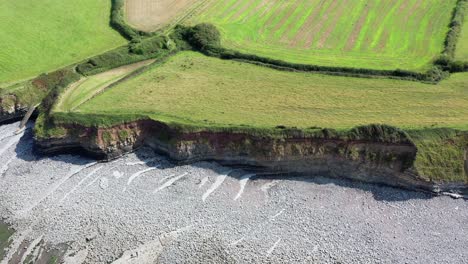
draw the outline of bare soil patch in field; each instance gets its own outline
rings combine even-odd
[[[153,31],[164,26],[181,16],[190,9],[190,7],[199,1],[193,0],[126,0],[126,16],[129,23],[139,29],[146,31]]]

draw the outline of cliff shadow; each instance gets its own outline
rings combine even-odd
[[[256,174],[249,179],[253,181],[261,179],[265,179],[289,181],[299,181],[305,184],[328,185],[333,185],[345,188],[352,188],[361,190],[372,194],[375,200],[380,201],[395,202],[419,199],[430,199],[437,195],[431,193],[407,189],[376,183],[369,183],[343,178],[335,178],[325,175],[320,175],[277,172],[279,173],[269,172],[265,171],[262,167],[249,166],[245,165],[225,165],[219,162],[211,160],[188,163],[178,163],[167,158],[163,155],[158,154],[149,148],[142,148],[134,152],[136,157],[142,161],[150,161],[145,164],[148,166],[153,166],[154,162],[150,157],[157,157],[163,169],[185,165],[189,165],[213,171],[218,174],[224,174],[230,171],[228,176],[235,179],[240,180],[247,174]]]
[[[372,193],[375,200],[382,201],[395,202],[416,199],[430,199],[435,196],[434,194],[403,189],[380,184],[360,182],[342,178],[333,178],[326,175],[308,175],[293,173],[280,173],[264,172],[263,168],[243,165],[224,165],[215,161],[204,161],[192,163],[185,163],[181,164],[170,160],[163,155],[158,154],[149,148],[140,148],[134,152],[137,158],[151,167],[155,164],[154,159],[157,159],[162,169],[166,169],[183,165],[189,165],[205,169],[211,170],[218,174],[222,174],[232,170],[227,176],[240,180],[247,174],[257,174],[251,178],[251,180],[262,179],[266,179],[290,181],[299,181],[305,184],[328,185],[334,185],[346,188],[355,188],[363,191]],[[15,151],[17,158],[26,161],[37,161],[46,158],[57,161],[69,163],[76,165],[85,165],[96,161],[78,149],[74,151],[67,151],[68,154],[45,155],[39,154],[34,151],[33,129],[33,123],[29,123],[24,134],[20,139],[16,146]]]
[[[31,162],[40,160],[45,158],[50,159],[55,161],[59,161],[69,163],[75,165],[84,165],[97,161],[94,159],[89,157],[79,150],[67,152],[62,154],[52,155],[43,155],[36,152],[34,146],[34,141],[33,137],[34,135],[33,130],[34,124],[33,122],[29,122],[26,127],[25,132],[16,145],[15,150],[16,158],[26,161]]]
[[[333,185],[345,188],[349,188],[358,189],[372,194],[374,199],[378,201],[395,202],[420,199],[425,200],[435,197],[437,195],[427,192],[412,190],[376,183],[372,183],[360,182],[360,181],[342,178],[336,178],[318,175],[312,175],[308,176],[302,175],[297,177],[291,176],[285,176],[284,180],[299,181],[306,183],[321,185]]]

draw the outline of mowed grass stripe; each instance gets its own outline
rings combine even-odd
[[[88,114],[100,114],[112,116],[145,115],[160,120],[217,127],[246,125],[251,127],[270,128],[280,125],[303,128],[315,126],[342,129],[373,123],[383,123],[408,129],[427,127],[448,127],[468,129],[468,73],[454,74],[451,78],[436,85],[386,79],[366,79],[279,71],[249,64],[208,57],[192,52],[183,52],[171,58],[165,63],[110,89],[79,107],[78,112]]]
[[[274,26],[273,31],[274,38],[276,39],[280,38],[285,29],[288,25],[288,22],[292,22],[293,18],[297,16],[298,11],[304,7],[301,6],[301,2],[294,2],[291,4],[285,9],[279,22]]]
[[[366,1],[332,0],[328,1],[314,0],[285,1],[279,0],[261,1],[257,0],[211,1],[211,5],[186,23],[193,24],[205,21],[217,25],[222,31],[224,45],[238,50],[276,59],[297,63],[315,64],[327,66],[338,66],[383,69],[399,69],[422,71],[429,69],[432,62],[442,51],[452,12],[457,0],[442,1],[438,0],[382,0]]]
[[[265,0],[255,0],[249,6],[250,8],[241,12],[237,13],[235,18],[239,20],[239,21],[243,21],[246,17],[252,15],[252,13],[256,13],[259,9],[260,6],[265,4]]]
[[[302,1],[305,6],[305,12],[302,13],[299,19],[299,22],[294,24],[293,25],[289,32],[284,32],[284,34],[282,40],[284,41],[287,39],[291,44],[291,39],[294,39],[297,35],[299,31],[303,28],[303,26],[313,14],[317,11],[318,7],[316,6],[324,4],[322,3],[324,2],[312,2]]]
[[[418,36],[409,30],[404,32],[404,34],[399,38],[392,34],[390,37],[389,44],[392,47],[396,46],[396,44],[402,40],[407,40],[400,43],[400,48],[395,51],[400,52],[410,49],[416,41],[416,36]],[[410,10],[404,17],[402,24],[398,25],[398,28],[404,27],[408,27],[411,29],[417,27],[418,21],[410,18],[418,11],[422,9],[425,2],[425,0],[418,0],[415,4]]]
[[[309,18],[303,26],[298,33],[295,38],[295,42],[302,46],[304,48],[308,48],[310,45],[310,43],[307,43],[307,40],[310,40],[315,32],[321,25],[321,18],[329,8],[334,2],[332,1],[325,1],[324,3],[317,7],[314,13]]]
[[[373,40],[370,44],[370,49],[374,49],[381,39],[383,34],[383,31],[389,26],[389,20],[394,16],[396,11],[401,9],[403,5],[404,5],[409,1],[407,0],[398,0],[400,1],[396,4],[392,5],[392,3],[387,1],[384,1],[384,5],[383,9],[386,10],[391,10],[385,14],[381,15],[380,18],[381,18],[376,25],[375,29],[373,33]]]
[[[237,1],[239,2],[235,2],[229,10],[227,10],[227,14],[228,14],[226,18],[228,20],[232,20],[235,16],[238,11],[236,11],[242,7],[242,5],[249,4],[245,2]]]
[[[440,10],[435,6],[430,6],[430,4],[427,13],[428,14],[424,16],[418,28],[413,29],[413,32],[415,32],[417,37],[415,41],[417,43],[423,42],[425,43],[432,44],[430,38],[431,37],[426,37],[425,33],[427,32],[430,21],[435,20],[436,20],[436,16],[434,16],[434,12],[439,12],[435,15],[439,14]],[[428,46],[424,47],[420,46],[420,47],[412,45],[411,44],[411,48],[418,49],[416,48],[431,50],[432,48],[431,46],[426,44]]]
[[[250,2],[246,2],[241,5],[235,12],[235,13],[232,14],[232,18],[230,19],[239,19],[239,17],[244,15],[245,14],[250,10],[251,10],[253,5],[254,5],[254,1]]]
[[[365,21],[359,31],[359,36],[356,41],[354,46],[352,49],[355,51],[363,51],[365,47],[366,43],[363,42],[367,42],[370,38],[375,37],[368,33],[368,31],[375,26],[375,21],[377,14],[378,11],[381,10],[380,5],[382,2],[381,0],[377,0],[375,1],[371,1],[366,4],[367,8],[368,9],[366,14],[367,14]]]
[[[416,23],[416,20],[410,20],[410,18],[413,14],[419,7],[424,0],[406,0],[397,12],[399,14],[403,17],[399,20],[394,20],[388,19],[386,26],[381,28],[383,33],[382,34],[377,45],[373,48],[376,52],[380,52],[384,50],[390,43],[396,39],[394,35],[390,33],[397,30],[400,28],[408,27],[412,28],[413,27],[412,23]],[[409,31],[404,31],[399,39],[400,43],[400,48],[398,52],[408,49],[409,45],[409,38],[414,35]],[[392,46],[394,44],[390,44]]]
[[[294,11],[290,14],[290,18],[280,27],[278,29],[275,33],[275,37],[279,39],[282,43],[283,42],[287,41],[288,35],[290,35],[289,33],[293,31],[297,31],[302,24],[303,24],[305,20],[310,14],[313,10],[311,7],[308,7],[305,2],[297,2],[296,1],[297,5]]]
[[[306,39],[305,40],[305,48],[309,48],[312,47],[315,42],[320,38],[321,32],[321,31],[325,26],[328,21],[330,21],[329,16],[333,16],[334,12],[337,8],[340,0],[332,0],[330,4],[327,9],[323,9],[318,24],[314,25],[314,30],[309,32]]]
[[[344,0],[343,4],[338,6],[335,13],[331,14],[331,19],[328,19],[328,23],[324,26],[320,34],[320,38],[316,40],[315,45],[314,43],[313,47],[320,48],[324,48],[325,43],[333,32],[336,30],[336,27],[347,8],[349,0]]]

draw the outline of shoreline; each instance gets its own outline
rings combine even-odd
[[[0,155],[0,164],[6,168],[0,179],[0,215],[17,230],[13,238],[17,245],[42,238],[49,245],[69,244],[64,257],[66,263],[109,263],[131,259],[143,264],[146,257],[159,263],[172,263],[190,259],[202,262],[213,258],[216,262],[245,263],[283,263],[301,259],[309,259],[314,262],[333,263],[339,260],[349,263],[436,263],[458,263],[467,257],[465,248],[468,244],[465,221],[468,211],[468,204],[463,200],[348,180],[290,173],[279,177],[265,176],[260,173],[222,165],[214,162],[199,162],[188,165],[177,165],[146,147],[109,162],[100,163],[80,155],[58,155],[46,158],[32,152],[32,129],[30,124],[24,134],[18,137],[0,139],[0,149],[5,149],[4,155]],[[16,124],[0,127],[5,136],[15,132]]]
[[[178,130],[170,125],[152,120],[142,120],[104,128],[89,127],[78,125],[58,125],[66,134],[58,137],[40,138],[36,137],[35,148],[41,154],[52,155],[60,153],[80,153],[101,160],[112,160],[145,146],[149,147],[159,154],[163,154],[176,164],[188,164],[204,161],[214,161],[227,166],[244,166],[266,173],[294,173],[326,176],[336,178],[344,178],[366,182],[383,184],[407,189],[428,191],[436,194],[445,193],[462,196],[468,194],[468,184],[462,182],[434,181],[420,174],[414,166],[417,157],[418,147],[404,137],[388,142],[375,140],[376,134],[358,139],[352,139],[344,137],[315,137],[297,132],[287,136],[279,137],[253,135],[246,132],[201,131],[191,132]],[[468,174],[468,161],[465,161],[465,174]]]

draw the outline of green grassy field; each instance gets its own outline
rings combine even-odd
[[[207,22],[215,24],[223,32],[223,45],[244,52],[295,63],[313,64],[325,66],[340,66],[379,69],[401,69],[419,71],[428,69],[433,60],[442,52],[444,41],[456,0],[382,0],[364,1],[336,0],[332,1],[312,0],[287,1],[281,0],[235,0],[219,1],[211,0],[199,13],[185,22],[189,24]]]
[[[464,5],[465,15],[465,19],[459,41],[458,42],[455,56],[456,60],[467,61],[468,61],[468,2],[465,2]]]
[[[427,127],[447,127],[468,129],[468,73],[454,74],[450,79],[435,85],[388,79],[369,79],[342,77],[314,74],[285,72],[243,63],[216,59],[192,52],[183,52],[170,58],[167,62],[116,86],[101,94],[77,108],[74,112],[88,114],[101,114],[110,116],[141,115],[150,116],[154,119],[206,126],[233,126],[246,125],[250,127],[269,128],[281,125],[303,128],[315,126],[342,129],[373,123],[383,123],[409,129]]]
[[[109,25],[110,8],[111,0],[85,0],[73,1],[51,0],[1,0],[0,8],[0,88],[9,83],[33,77],[41,73],[46,72],[62,67],[124,44],[126,41],[115,31]]]

